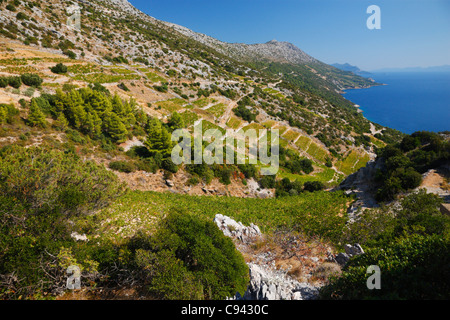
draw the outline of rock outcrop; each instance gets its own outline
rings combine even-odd
[[[273,269],[270,265],[249,264],[250,283],[244,295],[237,294],[234,299],[239,300],[308,300],[317,299],[319,289],[307,283],[301,283],[289,277],[282,271]]]
[[[219,228],[224,234],[226,236],[230,237],[235,238],[243,242],[247,242],[253,240],[262,236],[261,230],[257,226],[252,223],[248,227],[243,225],[241,222],[237,222],[229,217],[219,214],[217,214],[214,219],[214,221]]]
[[[233,300],[309,300],[317,298],[319,292],[319,288],[305,282],[300,282],[287,275],[287,270],[280,270],[276,268],[274,261],[270,263],[264,259],[262,263],[248,263],[250,280],[247,290],[243,295],[237,293]],[[227,236],[237,240],[240,244],[238,248],[244,247],[263,236],[258,226],[251,223],[250,226],[244,226],[241,222],[237,222],[231,218],[220,214],[215,216],[214,221],[221,231]]]
[[[347,244],[346,244],[344,248],[345,249],[345,253],[342,252],[335,256],[334,259],[339,265],[344,266],[345,266],[350,259],[352,257],[358,255],[364,254],[364,251],[362,247],[358,244],[353,245]]]

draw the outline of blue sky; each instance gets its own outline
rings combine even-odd
[[[450,64],[450,0],[266,0],[128,0],[138,9],[158,19],[182,25],[195,31],[209,35],[225,42],[262,43],[273,39],[291,42],[307,53],[326,63],[342,63],[347,62],[368,71],[381,68],[423,67]],[[371,16],[365,12],[369,5],[378,5],[381,10],[381,30],[369,30],[366,26],[366,20]]]

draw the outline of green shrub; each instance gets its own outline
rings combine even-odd
[[[385,166],[377,175],[380,186],[376,195],[378,201],[394,200],[399,192],[410,190],[420,186],[422,179],[421,174],[431,168],[435,168],[447,162],[450,158],[450,142],[446,140],[438,134],[432,132],[420,131],[404,137],[401,142],[395,145],[388,145],[377,153],[385,160]]]
[[[140,159],[135,162],[136,170],[148,172],[156,173],[159,168],[154,159],[152,158],[147,158],[145,159]]]
[[[67,92],[69,92],[78,88],[78,86],[74,84],[68,83],[64,83],[62,89],[62,91]]]
[[[21,77],[9,77],[8,80],[9,87],[10,86],[17,89],[22,85],[22,82]]]
[[[71,59],[76,59],[77,57],[77,56],[73,51],[69,50],[66,50],[62,53],[67,56]]]
[[[193,186],[198,185],[200,181],[198,177],[199,176],[193,176],[189,178],[187,182],[188,185]]]
[[[21,20],[27,20],[29,19],[27,15],[21,12],[19,12],[18,14],[17,12],[16,19]]]
[[[414,235],[410,237],[400,239],[390,245],[366,250],[365,254],[355,257],[347,264],[341,277],[335,279],[321,290],[321,298],[326,299],[380,299],[427,300],[441,299],[448,300],[450,296],[450,268],[446,267],[450,264],[450,240],[437,235],[431,236]],[[379,266],[381,273],[381,290],[368,290],[366,283],[369,276],[366,272],[370,264]]]
[[[219,181],[224,184],[227,185],[231,184],[231,173],[233,172],[233,168],[229,166],[225,165],[215,165],[213,166],[214,176],[220,179],[219,180]]]
[[[47,126],[47,122],[45,116],[43,112],[38,105],[36,101],[37,100],[32,99],[30,106],[30,110],[28,115],[27,122],[28,125],[33,127],[37,127],[46,128]]]
[[[42,84],[43,80],[39,75],[27,73],[28,74],[22,74],[21,77],[22,82],[26,85],[29,86],[39,87]]]
[[[256,166],[251,164],[239,164],[238,167],[239,169],[244,175],[247,179],[254,178],[258,176],[258,170]]]
[[[7,10],[14,12],[17,10],[15,6],[12,4],[8,4],[6,7]]]
[[[246,108],[247,107],[243,105],[239,105],[239,106],[233,109],[233,113],[234,112],[236,116],[240,117],[244,120],[248,122],[251,122],[256,120],[256,116],[259,114],[257,112],[253,112],[250,110]]]
[[[8,78],[4,77],[0,77],[0,88],[5,88],[7,87],[9,82],[8,83]]]
[[[118,88],[119,88],[125,91],[130,91],[130,89],[122,82],[118,84]]]
[[[57,295],[66,289],[65,284],[67,278],[66,271],[68,263],[81,266],[86,285],[96,278],[96,270],[99,263],[91,259],[91,254],[104,263],[115,254],[108,248],[96,244],[89,248],[89,244],[76,244],[70,236],[74,221],[104,206],[123,193],[124,189],[115,175],[109,172],[103,167],[89,161],[83,161],[70,152],[66,153],[54,150],[35,147],[25,148],[14,145],[0,148],[0,272],[2,281],[0,283],[0,299],[41,299]]]
[[[58,63],[58,64],[51,68],[51,71],[56,74],[63,74],[67,73],[68,69],[64,64],[60,63]]]
[[[179,209],[173,209],[164,220],[162,220],[156,233],[149,241],[149,247],[145,252],[137,250],[136,257],[138,264],[145,269],[150,279],[149,290],[161,298],[168,299],[222,299],[233,296],[238,292],[243,293],[246,289],[248,282],[248,268],[242,256],[236,249],[231,239],[226,237],[222,233],[212,221],[202,219]]]
[[[276,183],[276,176],[274,175],[265,175],[267,176],[263,176],[259,181],[259,185],[261,186],[261,188],[267,189],[274,188]]]
[[[67,214],[76,214],[89,212],[102,207],[111,200],[123,192],[123,185],[119,183],[117,177],[112,173],[90,161],[85,162],[70,155],[59,151],[33,147],[27,149],[19,146],[8,146],[0,150],[0,175],[9,179],[0,179],[0,185],[3,195],[13,197],[34,209],[45,206],[52,209],[57,209]],[[67,199],[73,197],[85,200],[73,209],[73,199],[61,202],[57,199]],[[73,190],[75,185],[79,193],[75,194]],[[65,205],[71,203],[70,208]]]
[[[0,104],[0,124],[7,123],[12,123],[15,116],[16,116],[20,113],[19,112],[12,104]]]
[[[135,166],[132,162],[126,161],[114,161],[109,163],[109,168],[113,169],[114,170],[122,172],[129,173],[136,171],[136,167]]]
[[[175,252],[167,250],[162,250],[156,253],[139,249],[136,253],[136,264],[147,272],[151,278],[149,290],[155,294],[160,298],[171,300],[199,300],[203,298],[203,289],[200,282],[197,281],[193,273],[189,272],[183,262],[175,256]]]
[[[312,192],[324,190],[325,186],[322,182],[318,181],[306,181],[304,185],[304,190],[307,191]]]
[[[162,163],[161,167],[166,170],[172,173],[176,173],[178,170],[178,166],[174,164],[171,158],[167,158],[163,160]]]

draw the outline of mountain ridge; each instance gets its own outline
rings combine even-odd
[[[265,43],[256,43],[252,44],[238,43],[229,43],[221,41],[205,34],[199,33],[180,25],[170,22],[160,21],[163,23],[177,31],[217,50],[224,54],[231,55],[236,58],[241,59],[256,58],[262,58],[271,61],[277,61],[293,63],[303,63],[318,62],[318,60],[307,54],[290,42],[280,42],[275,40],[271,40]],[[246,50],[249,50],[250,55],[245,53]]]
[[[347,63],[339,64],[341,63],[334,63],[330,65],[344,71],[348,71],[361,76],[366,77],[370,76],[371,74],[370,72],[362,70],[358,67]]]

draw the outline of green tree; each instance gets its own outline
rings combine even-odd
[[[159,120],[155,119],[149,120],[148,137],[145,143],[148,149],[151,154],[160,153],[162,154],[164,158],[170,156],[171,153],[172,143],[170,136],[168,132],[163,126]]]
[[[127,111],[126,113],[125,108],[121,98],[116,94],[115,94],[112,99],[111,104],[112,102],[112,111],[121,116],[122,116],[126,115]]]
[[[127,137],[128,133],[126,127],[120,119],[118,115],[113,112],[108,112],[110,113],[105,114],[103,122],[107,132],[113,141],[117,143],[121,143],[125,141]]]
[[[44,114],[39,107],[35,100],[32,100],[30,105],[30,109],[27,121],[30,126],[34,126],[44,128],[48,127],[47,126],[47,122]]]
[[[6,122],[7,120],[7,112],[5,108],[0,108],[0,124],[2,124]]]
[[[172,133],[175,130],[183,128],[184,126],[183,120],[179,113],[175,112],[174,112],[169,119],[168,124],[169,127]]]
[[[86,131],[88,135],[92,138],[99,139],[102,133],[102,121],[95,111],[91,111],[93,112],[88,112],[86,118]]]
[[[93,90],[89,88],[85,88],[80,90],[82,96],[86,104],[90,107],[97,112],[100,118],[104,119],[104,115],[112,111],[113,107],[111,101],[108,97],[108,95],[103,92]]]
[[[53,124],[55,128],[56,128],[61,131],[65,131],[68,127],[69,123],[64,115],[64,113],[60,112],[57,117]]]

